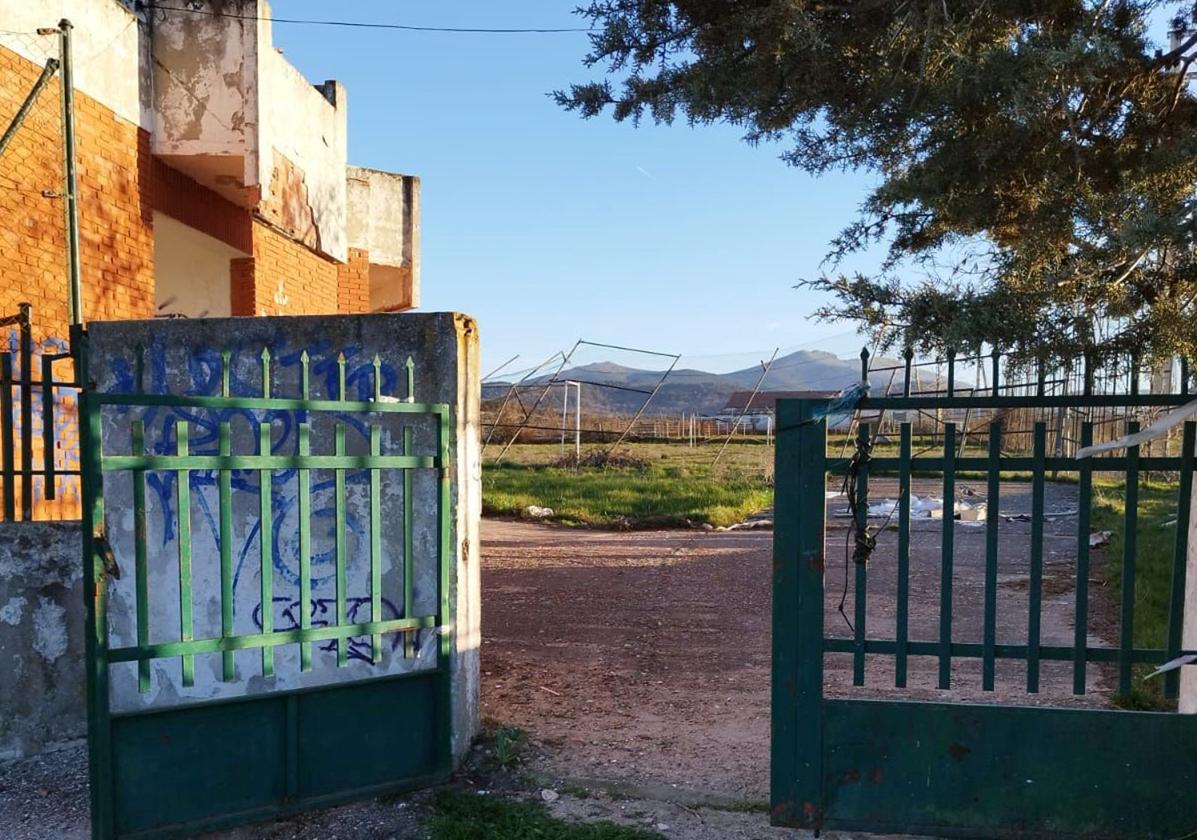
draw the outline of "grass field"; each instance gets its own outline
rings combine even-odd
[[[538,801],[516,801],[495,796],[470,793],[441,792],[435,797],[429,827],[433,840],[660,840],[660,834],[606,822],[574,823],[553,818]]]
[[[1166,646],[1174,549],[1176,536],[1177,492],[1176,483],[1140,482],[1136,545],[1134,639],[1138,647],[1161,648]],[[1092,530],[1108,530],[1113,533],[1109,545],[1103,549],[1104,562],[1098,572],[1113,588],[1116,602],[1120,602],[1122,587],[1122,555],[1125,542],[1125,482],[1095,480]],[[1157,677],[1149,682],[1137,680],[1129,704],[1149,708],[1161,708],[1170,705],[1162,696],[1163,679]],[[1152,669],[1140,668],[1140,677]]]
[[[554,522],[598,527],[662,527],[707,524],[718,527],[733,524],[772,504],[772,479],[774,448],[757,439],[732,441],[715,464],[721,443],[705,444],[692,448],[683,443],[630,443],[619,449],[641,464],[635,467],[579,468],[559,466],[562,450],[554,443],[515,444],[500,462],[496,460],[502,446],[491,446],[485,454],[482,480],[484,513],[517,516],[530,506],[549,507],[555,512]],[[853,448],[839,435],[828,438],[828,455],[832,460],[851,456]],[[875,455],[897,455],[897,442],[884,440],[875,447]],[[933,447],[930,439],[914,441],[915,453]],[[969,455],[982,453],[984,442],[980,439],[967,449]],[[582,452],[602,451],[601,446],[588,446]]]
[[[482,476],[484,513],[495,515],[520,515],[530,504],[553,509],[555,522],[585,526],[627,528],[684,527],[705,523],[716,527],[731,525],[772,503],[772,487],[763,466],[772,459],[772,449],[758,443],[732,443],[718,467],[711,466],[718,448],[634,443],[620,450],[636,460],[637,466],[589,467],[555,466],[561,455],[559,447],[552,444],[522,444],[512,447],[500,464],[492,459],[499,449],[487,453]]]

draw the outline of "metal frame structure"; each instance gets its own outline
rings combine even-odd
[[[680,355],[578,339],[568,353],[556,353],[543,363],[530,371],[518,382],[511,385],[499,408],[483,446],[489,444],[496,430],[501,427],[513,427],[515,431],[494,460],[499,464],[524,430],[533,428],[556,431],[556,429],[531,425],[532,418],[553,387],[560,385],[564,388],[586,386],[634,392],[645,395],[645,400],[614,442],[607,449],[608,454],[614,451],[622,444],[666,381],[680,359]],[[671,363],[651,389],[633,388],[607,383],[581,379],[571,375],[565,380],[559,378],[563,371],[568,373],[568,364],[581,346],[586,346],[656,356],[671,359]],[[541,389],[531,407],[527,409],[517,391],[524,383],[559,355],[562,361],[548,379],[534,385]],[[517,424],[502,424],[502,413],[513,395],[525,414],[523,420]]]
[[[828,654],[851,655],[853,686],[865,685],[866,669],[882,658],[892,661],[894,689],[906,689],[910,659],[927,656],[935,664],[938,691],[953,689],[953,661],[979,660],[982,692],[994,691],[997,660],[1024,662],[1028,704],[1040,690],[1042,662],[1071,663],[1073,694],[1086,693],[1088,665],[1107,662],[1117,673],[1118,694],[1130,693],[1136,665],[1161,665],[1193,651],[1182,650],[1186,561],[1197,424],[1185,423],[1179,455],[1146,457],[1133,445],[1122,455],[1079,459],[1048,454],[1046,422],[1034,423],[1030,455],[1003,454],[1003,425],[991,422],[986,456],[961,456],[954,423],[946,423],[939,453],[913,454],[911,423],[901,423],[898,457],[873,457],[874,430],[861,423],[852,460],[827,458],[826,400],[787,400],[779,402],[774,555],[771,821],[785,826],[963,837],[1179,837],[1192,833],[1197,816],[1176,802],[1175,793],[1197,783],[1197,717],[1170,713],[1102,709],[827,697],[823,661]],[[1167,644],[1162,648],[1144,648],[1133,637],[1139,477],[1148,469],[1178,473],[1178,519],[1173,554]],[[1045,476],[1055,470],[1077,474],[1079,501],[1074,569],[1075,629],[1071,646],[1042,643]],[[1122,581],[1117,646],[1094,644],[1089,640],[1090,510],[1096,473],[1118,474],[1126,478],[1126,537],[1120,562]],[[1030,472],[1032,514],[1025,643],[999,643],[996,603],[1001,566],[997,509],[1004,472]],[[961,639],[953,626],[955,476],[965,470],[983,472],[988,486],[982,637]],[[940,474],[945,505],[940,543],[938,637],[910,638],[911,567],[910,482],[913,474]],[[1189,403],[1193,395],[1093,394],[1003,394],[997,380],[996,356],[989,393],[957,396],[950,374],[946,394],[926,396],[905,395],[862,399],[859,411],[1021,408],[1166,407]],[[824,490],[828,474],[846,474],[856,498],[852,637],[830,636],[825,629],[826,504]],[[896,587],[893,630],[877,633],[868,626],[869,536],[867,513],[870,475],[898,477]],[[1175,670],[1165,675],[1165,696],[1176,697],[1179,680]],[[1081,442],[1092,442],[1093,423],[1084,422]]]
[[[58,478],[78,475],[80,471],[56,463],[59,439],[56,417],[56,397],[68,392],[77,393],[77,381],[55,380],[54,363],[72,358],[69,353],[40,353],[40,378],[34,378],[34,345],[32,337],[32,305],[22,302],[16,315],[0,318],[0,328],[12,325],[17,326],[17,349],[15,354],[8,350],[0,352],[0,521],[12,521],[19,519],[29,521],[37,516],[35,479],[42,478],[42,498],[46,501],[56,501]],[[40,437],[41,446],[40,460],[35,453],[34,442]],[[40,433],[35,432],[35,416],[40,422]]]
[[[339,397],[314,400],[310,395],[307,353],[301,355],[301,393],[293,399],[272,394],[270,353],[262,351],[260,397],[231,395],[229,353],[223,355],[222,391],[217,397],[144,393],[140,352],[134,393],[100,393],[86,387],[81,399],[87,683],[93,838],[185,835],[425,784],[447,777],[451,766],[450,681],[450,597],[452,553],[450,544],[449,405],[415,402],[413,365],[407,360],[407,392],[402,398],[382,394],[381,360],[374,358],[373,399],[349,400],[345,386],[345,359],[339,357]],[[234,631],[232,474],[258,476],[260,533],[271,532],[273,472],[293,470],[298,482],[299,604],[312,604],[311,470],[335,474],[335,606],[316,623],[304,607],[296,629],[274,629],[270,610],[261,610],[261,633],[245,634]],[[292,690],[281,690],[116,713],[111,709],[110,670],[116,663],[136,663],[139,693],[151,689],[151,663],[165,658],[180,661],[181,687],[195,683],[197,657],[219,654],[219,680],[239,682],[234,651],[260,650],[259,676],[275,676],[274,652],[281,645],[298,645],[301,672],[312,670],[312,644],[336,642],[335,668],[345,668],[350,637],[370,638],[375,666],[386,635],[403,634],[403,657],[413,657],[418,633],[436,633],[435,667]],[[188,447],[190,418],[174,422],[174,454],[147,454],[145,424],[133,415],[148,408],[175,409],[189,418],[232,409],[257,424],[257,454],[232,454],[230,422],[220,421],[217,454],[197,454]],[[369,576],[357,587],[370,593],[369,621],[354,620],[347,610],[346,477],[351,472],[368,472]],[[219,591],[202,592],[202,578],[193,579],[191,475],[203,471],[216,474],[219,500]],[[174,473],[178,556],[147,552],[146,479],[151,474]],[[412,536],[416,516],[436,516],[436,611],[428,615],[414,615],[415,555]],[[118,473],[132,478],[133,557],[115,555],[106,533],[104,477]],[[173,640],[150,638],[151,573],[156,566],[179,580],[178,628]],[[135,579],[135,645],[110,646],[109,586],[123,571]],[[380,420],[387,416],[432,419],[438,439],[434,453],[416,454],[411,424],[404,424],[400,454],[383,453]],[[384,545],[380,503],[381,480],[387,470],[399,473],[403,488],[403,545]],[[387,620],[381,608],[383,551],[402,564],[401,616]],[[130,455],[110,453],[129,444],[106,439],[100,420],[105,409],[129,412]],[[430,471],[439,481],[435,511],[418,510],[413,505],[412,479],[415,472]],[[220,603],[220,635],[195,639],[193,603]],[[310,452],[311,421],[320,415],[336,423],[333,454]],[[367,419],[369,454],[346,454],[345,419]],[[258,539],[262,604],[273,604],[271,540]],[[272,420],[285,419],[297,426],[296,452],[277,453],[271,439]],[[82,381],[87,383],[87,334],[77,332]],[[362,721],[371,721],[368,737],[362,737]],[[352,750],[339,748],[352,735]]]

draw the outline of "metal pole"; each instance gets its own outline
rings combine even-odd
[[[581,382],[575,382],[575,453],[577,462],[580,463],[581,421]]]
[[[28,303],[20,303],[19,308],[20,313],[19,330],[20,385],[19,389],[21,404],[20,410],[21,424],[21,500],[22,518],[27,521],[33,520],[33,409],[32,386],[33,381],[32,362],[32,306]]]
[[[563,400],[561,420],[560,454],[564,455],[564,450],[566,434],[566,429],[569,398],[569,383],[567,380],[563,385]]]
[[[70,294],[70,325],[82,325],[84,320],[80,258],[78,206],[78,193],[74,117],[74,99],[71,42],[72,23],[65,18],[59,22],[64,145],[66,201],[66,224]]]
[[[762,362],[762,372],[740,414],[732,424],[730,428],[729,433],[712,464],[712,468],[717,466],[731,440],[737,428],[750,408],[754,399],[758,393],[780,349],[775,347],[774,352],[767,363]]]
[[[668,377],[680,359],[681,354],[673,355],[671,364],[658,381],[630,422],[612,446],[607,450],[608,454],[615,452],[641,417]],[[654,355],[670,355],[668,354],[654,353]]]
[[[46,62],[44,69],[10,123],[0,140],[0,156],[4,152],[19,128],[23,123],[34,103],[60,65],[58,59],[50,58]]]

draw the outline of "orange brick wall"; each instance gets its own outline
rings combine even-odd
[[[150,159],[148,134],[82,93],[75,96],[80,230],[85,316],[89,319],[146,318],[154,313],[152,212],[144,186],[148,181]],[[39,337],[66,337],[68,317],[68,289],[63,198],[41,196],[42,190],[63,193],[62,139],[59,86],[56,79],[47,86],[0,160],[0,315],[14,314],[20,301],[33,303],[35,334]],[[42,68],[0,46],[0,121],[6,126],[35,81]]]
[[[338,311],[343,314],[363,313],[370,311],[369,288],[369,255],[365,249],[352,248],[348,249],[348,261],[338,267]]]
[[[252,218],[249,210],[238,206],[179,171],[154,158],[151,164],[152,183],[151,188],[153,209],[248,254],[252,252]]]
[[[232,311],[234,315],[303,315],[335,313],[339,311],[338,285],[340,264],[321,256],[260,220],[253,222],[253,258],[232,260]]]
[[[147,189],[150,159],[148,134],[82,93],[77,93],[75,118],[79,188],[80,245],[86,319],[147,318],[154,314],[152,210]],[[63,162],[60,86],[56,77],[44,90],[0,160],[0,317],[16,313],[19,302],[32,303],[36,369],[40,371],[40,353],[63,350],[68,333],[69,301],[65,225]],[[41,67],[0,46],[0,124],[6,127],[41,72]],[[77,412],[73,391],[63,390],[56,400],[55,420],[59,468],[78,468]],[[43,479],[35,476],[35,519],[65,519],[80,516],[78,477],[60,477],[57,481],[58,499],[45,501]],[[34,467],[41,468],[40,413],[35,409]],[[56,364],[55,377],[64,381],[72,377],[69,361]],[[0,329],[5,349],[16,349],[15,331]],[[19,425],[20,408],[14,405],[14,418]]]

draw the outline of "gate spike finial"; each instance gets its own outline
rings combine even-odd
[[[343,351],[338,353],[337,359],[338,373],[338,399],[342,401],[346,400],[346,358]]]
[[[222,396],[226,398],[230,396],[231,392],[230,382],[231,378],[231,350],[227,348],[221,352],[222,366]]]
[[[414,402],[414,359],[409,355],[405,363],[407,388],[406,401],[410,403]]]
[[[374,401],[380,401],[381,397],[382,374],[381,367],[381,357],[376,353],[373,357],[372,361],[374,380]]]
[[[271,387],[270,368],[271,355],[268,347],[264,347],[260,356],[262,363],[262,396],[267,399],[270,398]]]
[[[310,356],[305,348],[300,354],[301,374],[301,398],[305,400],[310,399]]]

